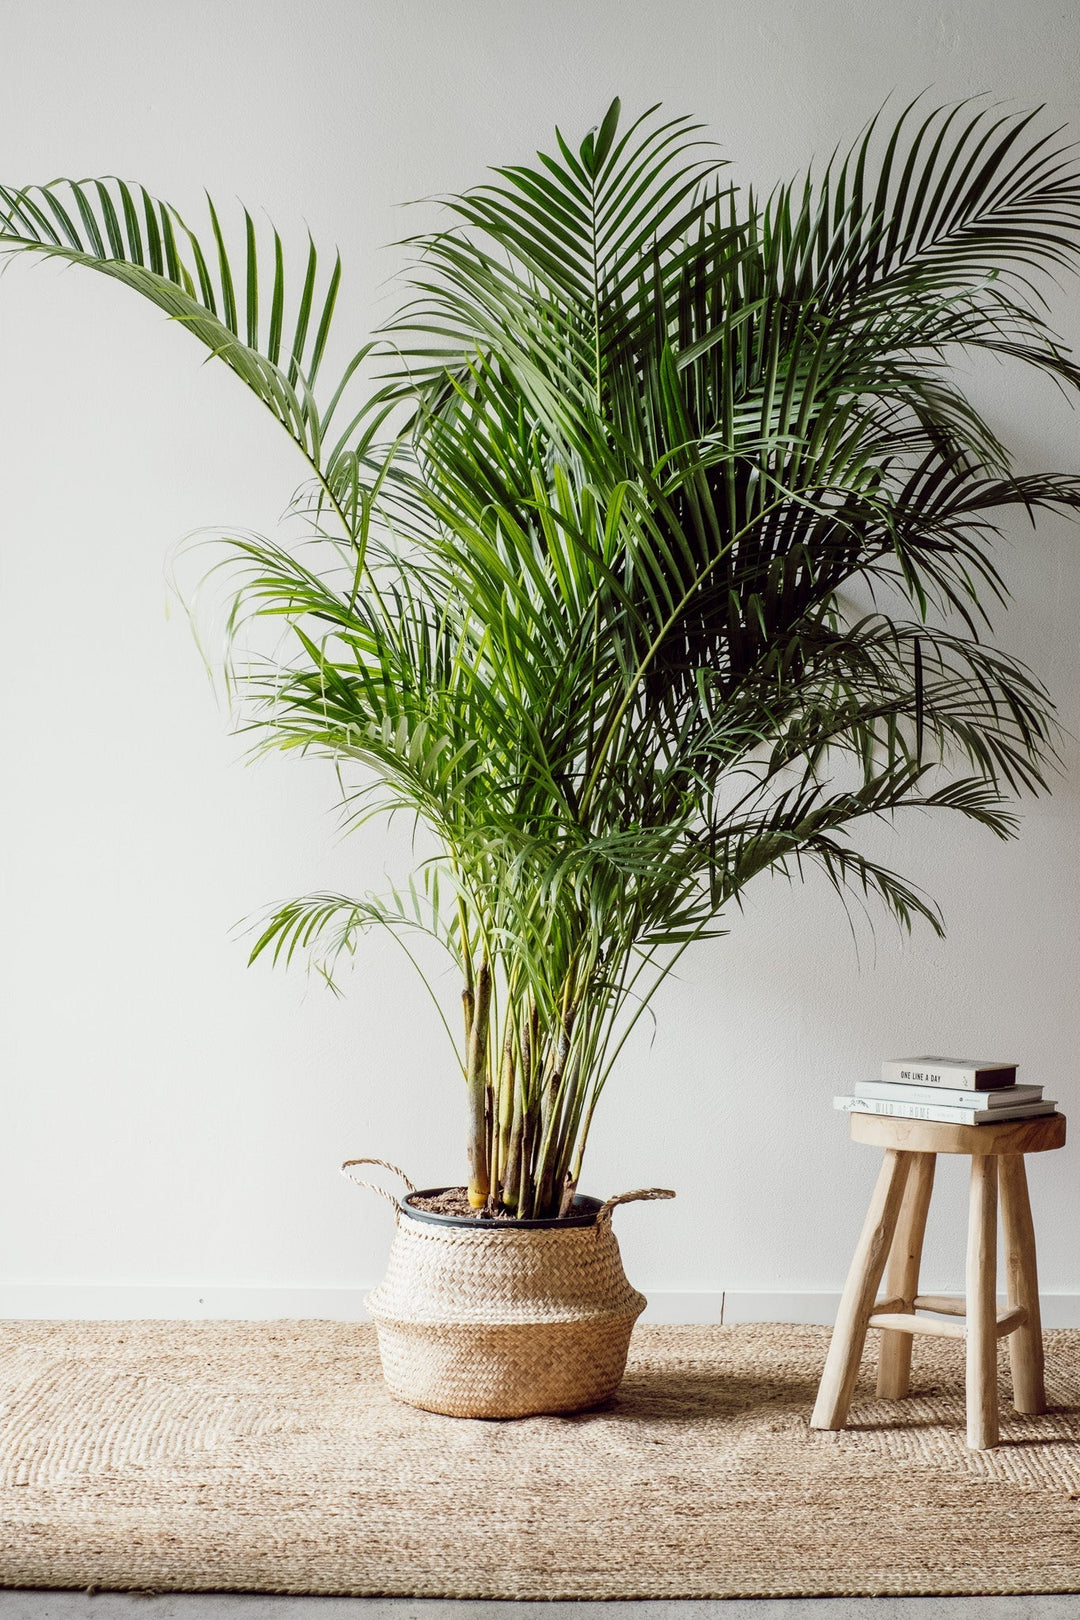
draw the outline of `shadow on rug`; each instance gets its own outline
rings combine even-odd
[[[784,1325],[637,1328],[625,1381],[616,1399],[586,1414],[496,1422],[450,1419],[397,1404],[384,1393],[371,1327],[326,1322],[11,1323],[0,1326],[0,1585],[523,1599],[598,1599],[1055,1592],[1080,1590],[1080,1331],[1046,1333],[1049,1413],[1035,1418],[1012,1414],[1002,1362],[1002,1446],[972,1454],[965,1447],[962,1347],[947,1341],[916,1341],[911,1397],[901,1403],[877,1403],[869,1376],[858,1385],[850,1428],[833,1435],[807,1426],[827,1343],[827,1329]]]

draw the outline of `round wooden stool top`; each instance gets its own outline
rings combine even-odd
[[[1064,1145],[1066,1137],[1066,1117],[1058,1113],[977,1125],[955,1124],[865,1113],[850,1112],[850,1133],[852,1140],[881,1148],[920,1153],[950,1153],[976,1156],[997,1155],[1018,1155],[1055,1149]]]

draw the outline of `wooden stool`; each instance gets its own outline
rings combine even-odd
[[[966,1339],[967,1445],[974,1450],[995,1446],[999,1439],[996,1370],[996,1339],[1008,1334],[1015,1406],[1022,1413],[1044,1412],[1043,1352],[1034,1237],[1023,1155],[1058,1148],[1065,1143],[1066,1119],[1060,1114],[974,1126],[851,1113],[851,1139],[887,1150],[848,1274],[811,1422],[813,1428],[835,1430],[845,1426],[868,1327],[882,1329],[876,1394],[894,1400],[908,1394],[913,1333]],[[965,1298],[918,1294],[920,1259],[937,1153],[970,1154],[971,1172]],[[996,1294],[997,1206],[999,1183],[1005,1244],[1008,1310],[998,1313]],[[967,1318],[965,1323],[915,1316],[919,1309]],[[889,1265],[885,1299],[876,1298],[887,1258]]]

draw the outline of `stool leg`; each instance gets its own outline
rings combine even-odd
[[[966,1376],[967,1444],[970,1449],[985,1449],[998,1444],[996,1253],[997,1225],[997,1159],[991,1154],[972,1156],[966,1279]]]
[[[1008,1300],[1009,1307],[1022,1306],[1027,1312],[1027,1323],[1009,1336],[1015,1409],[1022,1413],[1041,1413],[1046,1410],[1041,1323],[1034,1234],[1023,1155],[1002,1155],[999,1170]]]
[[[936,1154],[921,1152],[913,1156],[898,1224],[891,1248],[886,1275],[885,1292],[889,1297],[903,1299],[902,1311],[913,1312],[918,1286],[922,1248],[935,1171]],[[913,1338],[909,1333],[885,1330],[881,1334],[878,1369],[877,1394],[880,1399],[900,1399],[908,1394]]]
[[[885,1155],[845,1285],[810,1425],[820,1429],[838,1429],[844,1426],[859,1368],[867,1327],[898,1219],[913,1153],[889,1148]]]

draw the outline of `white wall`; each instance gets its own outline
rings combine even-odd
[[[19,263],[0,282],[4,792],[2,796],[4,1101],[0,1159],[0,1309],[217,1308],[354,1309],[352,1290],[377,1278],[390,1234],[386,1209],[337,1178],[340,1158],[368,1152],[402,1162],[422,1185],[460,1175],[461,1099],[438,1029],[406,962],[377,940],[364,951],[343,1003],[296,975],[247,968],[230,926],[275,898],[325,885],[364,890],[401,865],[401,845],[374,832],[340,842],[326,768],[278,759],[248,769],[213,697],[182,614],[166,611],[165,561],[178,537],[208,524],[270,530],[303,471],[290,447],[237,382],[126,290],[78,273]],[[2,180],[120,172],[195,212],[203,184],[344,250],[346,319],[359,339],[386,306],[387,241],[422,222],[395,204],[475,182],[488,162],[527,158],[556,122],[579,135],[619,92],[632,110],[657,102],[702,116],[744,177],[765,186],[854,135],[886,95],[991,93],[1013,106],[1043,102],[1080,134],[1080,11],[1046,0],[861,0],[591,0],[308,0],[308,4],[48,0],[0,10]],[[897,863],[945,904],[948,941],[849,924],[826,886],[759,882],[728,938],[700,950],[657,1006],[658,1034],[629,1052],[598,1120],[586,1183],[600,1193],[659,1182],[679,1189],[677,1203],[621,1211],[618,1222],[633,1279],[664,1293],[806,1295],[838,1289],[877,1159],[849,1142],[829,1099],[895,1051],[938,1048],[1014,1054],[1070,1108],[1079,1101],[1080,804],[1075,763],[1053,798],[1026,808],[1022,841],[1010,846],[939,820],[909,821],[881,840]],[[1063,522],[1044,518],[1036,535],[1018,525],[1002,560],[1017,597],[1001,638],[1046,677],[1074,734],[1080,727],[1080,536]],[[995,370],[977,388],[1023,465],[1079,466],[1077,420],[1047,387]],[[1044,1286],[1054,1294],[1080,1292],[1076,1148],[1032,1164]],[[962,1272],[962,1166],[945,1165],[929,1251],[930,1283],[953,1288]],[[1054,318],[1076,340],[1080,301],[1068,287]]]

